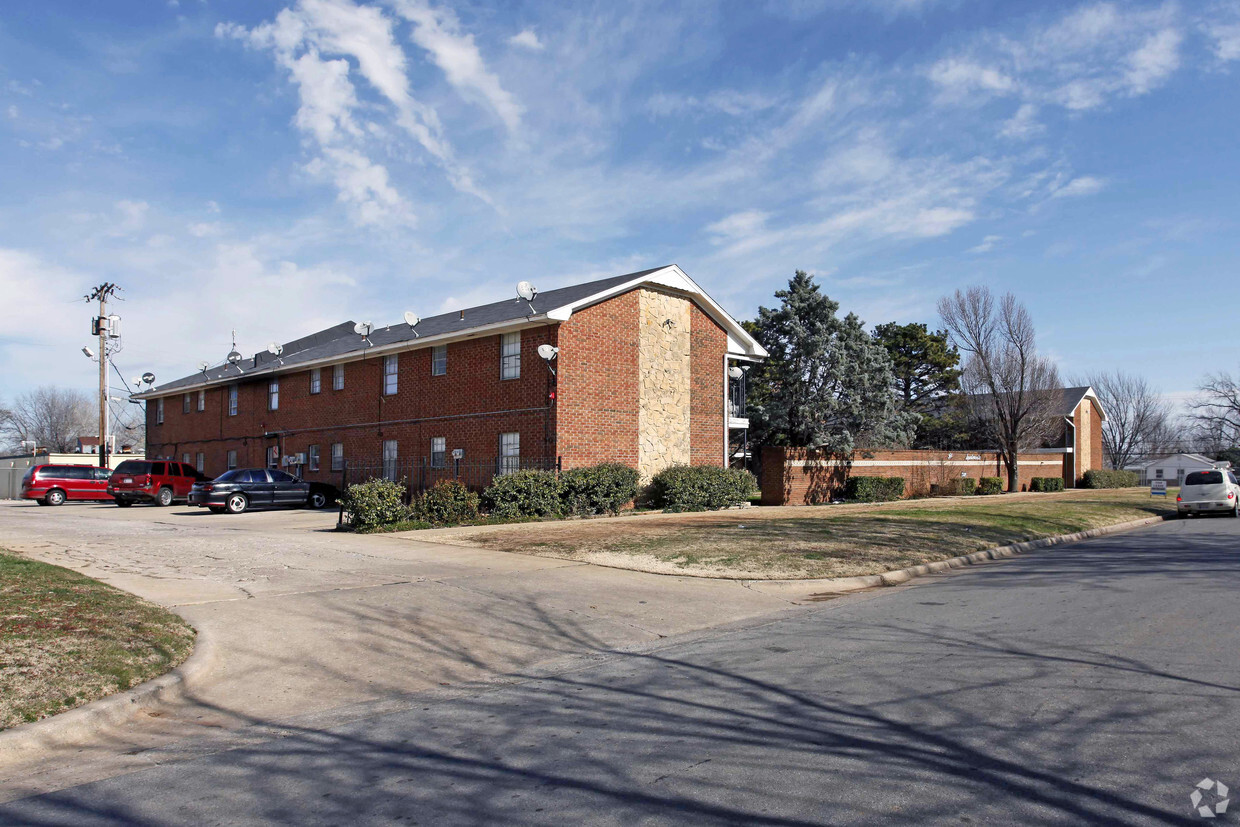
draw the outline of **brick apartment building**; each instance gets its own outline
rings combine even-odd
[[[525,467],[577,467],[604,461],[626,462],[648,476],[673,463],[726,464],[730,439],[748,428],[735,368],[767,355],[760,345],[678,267],[673,265],[538,293],[531,301],[515,298],[420,320],[414,327],[402,322],[360,335],[350,321],[283,345],[278,355],[264,351],[244,360],[237,354],[223,364],[134,395],[146,403],[147,456],[189,461],[211,476],[234,467],[281,467],[313,480],[338,481],[343,464],[379,463],[390,476],[405,476],[413,468],[452,469],[458,461],[502,471]],[[540,344],[559,349],[552,361],[539,356]]]

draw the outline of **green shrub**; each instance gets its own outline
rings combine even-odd
[[[1029,490],[1033,492],[1052,492],[1064,490],[1064,483],[1062,477],[1036,477],[1031,479]]]
[[[1090,489],[1101,489],[1135,487],[1139,485],[1139,477],[1136,472],[1117,470],[1091,469],[1083,474],[1083,487]]]
[[[849,478],[845,484],[844,499],[853,502],[881,502],[898,500],[904,496],[905,482],[904,478],[898,477],[854,476]]]
[[[479,517],[479,496],[458,480],[444,480],[437,483],[418,498],[413,504],[412,513],[413,519],[434,525],[458,524],[475,520]]]
[[[607,513],[616,514],[626,504],[635,498],[638,490],[639,474],[636,469],[620,463],[604,463],[592,466],[563,471],[560,476],[560,493],[564,512],[584,516]]]
[[[708,510],[722,508],[747,502],[757,486],[754,476],[745,470],[705,465],[692,466],[677,465],[667,468],[655,475],[645,492],[645,500],[650,505],[671,512]]]
[[[972,478],[965,477],[960,479],[960,493],[963,495],[970,496],[976,494],[977,490],[977,480]]]
[[[482,501],[486,510],[491,516],[503,518],[515,518],[535,516],[552,516],[562,514],[562,506],[559,481],[554,471],[524,470],[497,476],[482,494]]]
[[[398,522],[408,518],[409,510],[404,503],[405,490],[403,484],[385,479],[372,479],[365,482],[348,486],[340,498],[346,522],[354,529],[363,531],[373,529],[386,524]]]
[[[1002,479],[998,477],[982,477],[979,484],[978,493],[982,495],[994,495],[1003,493],[1004,489],[1004,484]]]

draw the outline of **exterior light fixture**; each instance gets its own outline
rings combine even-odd
[[[81,350],[86,357],[93,359],[95,354],[88,346],[84,346]]]

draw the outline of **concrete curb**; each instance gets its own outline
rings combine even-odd
[[[879,574],[850,577],[796,580],[742,580],[742,585],[761,592],[764,586],[771,586],[773,591],[786,591],[792,589],[802,592],[809,590],[815,594],[841,594],[866,589],[903,584],[917,577],[994,560],[1010,557],[1030,551],[1152,525],[1163,522],[1166,518],[1158,516],[1083,531],[992,548],[943,560]]]
[[[177,701],[215,666],[216,652],[213,642],[198,630],[192,653],[186,661],[171,671],[131,689],[104,697],[80,707],[48,718],[0,731],[0,765],[8,762],[4,759],[21,759],[38,750],[80,743],[89,739],[108,727],[124,723],[145,708]]]

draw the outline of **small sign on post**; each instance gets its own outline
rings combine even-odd
[[[1160,479],[1150,480],[1150,490],[1151,496],[1167,496],[1167,487],[1166,480]]]

